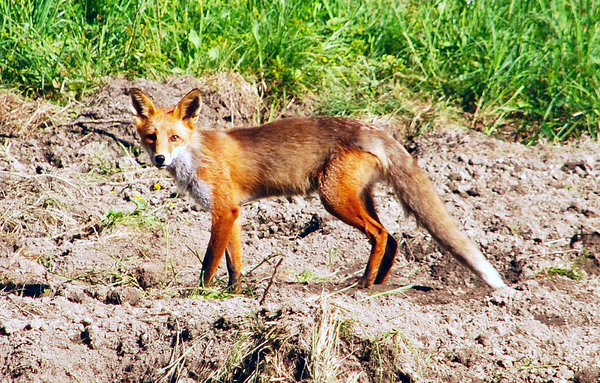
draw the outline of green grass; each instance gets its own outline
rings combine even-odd
[[[143,197],[136,195],[131,201],[135,203],[135,208],[133,212],[119,211],[109,210],[109,211],[103,221],[103,226],[106,228],[111,228],[120,225],[130,226],[145,229],[162,228],[163,224],[160,219],[151,213],[148,213],[149,206]]]
[[[296,276],[297,282],[305,284],[311,282],[323,282],[328,281],[326,277],[319,276],[316,272],[308,269],[305,269],[304,271]]]
[[[570,279],[575,281],[579,281],[582,279],[582,275],[580,270],[576,268],[566,269],[564,268],[554,267],[547,270],[547,275],[552,276],[556,275],[563,276]]]
[[[569,268],[563,267],[552,267],[546,270],[546,274],[550,277],[558,275],[558,276],[562,276],[570,279],[574,281],[579,281],[583,279],[586,273],[581,269],[580,265],[585,261],[585,256],[581,258],[575,259],[572,263]]]
[[[558,142],[586,132],[598,140],[600,134],[599,83],[600,45],[600,2],[593,0],[511,0],[459,0],[417,1],[367,0],[360,2],[347,0],[203,1],[101,0],[0,0],[0,73],[2,85],[17,88],[30,96],[42,95],[59,100],[82,97],[110,74],[155,79],[187,73],[197,76],[223,70],[232,70],[266,86],[266,93],[274,102],[311,93],[318,95],[318,112],[338,115],[403,114],[406,98],[420,98],[433,102],[459,106],[489,134],[512,132],[532,143],[543,136]]]

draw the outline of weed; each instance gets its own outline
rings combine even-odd
[[[198,299],[221,300],[234,298],[235,294],[223,289],[219,289],[204,287],[198,285],[196,288],[185,290],[182,294],[183,297],[194,299]]]
[[[103,226],[106,228],[111,228],[120,224],[122,225],[138,227],[142,229],[157,228],[163,227],[163,224],[159,218],[151,214],[145,214],[144,212],[149,208],[148,204],[143,197],[136,195],[131,201],[135,203],[135,208],[133,212],[128,212],[109,210],[103,222]]]
[[[377,339],[367,340],[363,341],[364,350],[363,361],[368,363],[367,367],[372,370],[372,379],[376,382],[386,382],[390,381],[407,382],[421,381],[421,379],[427,376],[429,369],[429,357],[424,357],[421,352],[415,347],[407,336],[400,330],[395,329]]]
[[[575,281],[579,281],[583,279],[584,273],[579,266],[580,260],[578,259],[573,262],[569,268],[558,267],[554,267],[550,268],[545,273],[550,277],[557,275],[565,277]]]
[[[90,269],[83,272],[78,275],[70,276],[63,276],[72,281],[80,281],[90,285],[95,285],[99,284],[111,286],[132,286],[138,289],[142,289],[134,272],[127,264],[127,262],[132,260],[132,258],[119,259],[114,254],[107,253],[105,254],[113,260],[113,265],[109,267],[104,267],[100,269]]]
[[[390,295],[401,293],[403,293],[415,287],[415,285],[406,285],[395,289],[386,291],[371,295],[367,297],[360,300],[359,301],[361,302],[385,296]]]
[[[327,258],[327,264],[328,266],[332,266],[340,257],[340,251],[338,248],[334,247],[329,250]]]
[[[321,282],[325,281],[328,279],[327,278],[320,276],[313,271],[308,269],[305,269],[301,274],[297,275],[296,280],[300,283],[306,284],[307,283],[312,281]]]
[[[36,262],[43,266],[48,270],[51,272],[54,272],[55,265],[54,256],[50,254],[45,254],[47,255],[40,255],[36,260]]]
[[[264,317],[259,314],[250,314],[246,319],[233,325],[221,320],[217,321],[215,325],[222,329],[226,328],[230,331],[235,330],[236,342],[218,369],[213,369],[208,377],[202,381],[209,382],[240,382],[299,381],[304,379],[306,374],[303,370],[297,372],[295,378],[291,373],[294,368],[304,364],[304,357],[302,351],[299,356],[292,352],[291,340],[288,333],[285,324],[280,322],[277,317]]]
[[[512,236],[519,237],[521,237],[521,229],[518,224],[511,224],[509,227],[510,232]]]
[[[170,284],[173,285],[177,285],[177,275],[178,275],[176,267],[173,260],[174,259],[169,256],[168,255],[165,261],[165,274],[170,274],[171,276]],[[168,249],[168,244],[167,247]]]
[[[141,289],[139,285],[138,281],[134,273],[122,260],[111,254],[108,255],[113,259],[115,266],[104,271],[108,274],[107,278],[109,286],[122,286],[129,285]],[[125,259],[129,260],[130,258]]]
[[[346,341],[350,341],[355,335],[354,327],[356,324],[356,320],[352,319],[346,319],[340,321],[339,330],[339,335],[340,339]]]

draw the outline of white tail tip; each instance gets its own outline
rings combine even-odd
[[[477,265],[477,273],[481,278],[485,282],[491,287],[495,289],[499,289],[507,286],[506,285],[497,271],[487,260],[483,263]]]

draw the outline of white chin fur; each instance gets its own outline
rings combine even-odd
[[[166,167],[168,167],[172,165],[172,163],[184,153],[186,152],[187,146],[180,146],[173,149],[172,153],[162,152],[164,153],[156,153],[156,154],[152,156],[152,161],[155,166]],[[155,159],[155,157],[160,155],[164,156],[164,161],[162,164],[158,165]]]

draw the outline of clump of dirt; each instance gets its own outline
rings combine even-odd
[[[207,289],[197,284],[202,257],[209,237],[210,217],[185,196],[181,196],[167,175],[148,166],[148,156],[140,151],[129,110],[128,88],[137,87],[148,93],[159,107],[171,106],[196,86],[204,93],[200,126],[219,129],[257,123],[264,107],[256,87],[236,75],[222,74],[202,79],[182,78],[160,83],[144,80],[113,80],[82,107],[77,117],[57,123],[55,107],[5,94],[8,102],[0,103],[0,126],[13,126],[0,134],[0,351],[1,381],[258,381],[451,382],[475,381],[522,382],[592,382],[600,380],[600,247],[600,146],[587,138],[561,147],[544,144],[534,147],[499,141],[474,132],[438,131],[416,137],[406,145],[432,179],[452,215],[479,246],[515,290],[493,293],[439,248],[411,218],[406,217],[390,189],[379,187],[376,194],[379,215],[385,225],[403,246],[387,284],[371,291],[347,288],[349,278],[363,271],[370,246],[360,233],[327,215],[315,196],[274,198],[246,204],[243,211],[244,293],[234,296],[225,291],[226,269],[223,265],[216,288]],[[17,104],[19,110],[40,110],[26,133],[17,129],[32,116],[10,114]]]

